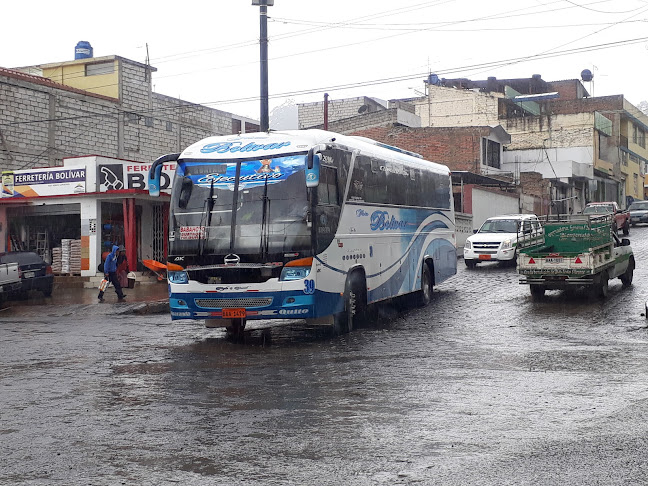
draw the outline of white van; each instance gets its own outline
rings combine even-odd
[[[532,214],[512,214],[488,218],[477,232],[466,239],[463,252],[464,262],[468,268],[474,268],[478,262],[497,261],[512,265],[516,265],[518,237],[525,235],[525,240],[532,244],[542,237],[542,227],[536,215]]]

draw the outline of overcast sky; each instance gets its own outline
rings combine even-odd
[[[596,96],[623,94],[635,105],[648,98],[648,0],[427,0],[325,0],[277,0],[268,10],[270,110],[288,100],[298,103],[321,101],[326,91],[332,99],[367,95],[385,100],[418,96],[425,91],[423,80],[429,72],[448,78],[524,78],[538,73],[547,81],[579,78],[583,68],[594,72],[594,83],[583,83]],[[259,119],[259,7],[252,7],[252,0],[226,0],[166,2],[147,2],[116,0],[110,2],[32,1],[6,1],[2,5],[3,26],[0,65],[8,68],[74,59],[74,45],[82,39],[92,43],[95,57],[114,54],[144,63],[148,52],[151,64],[158,70],[153,77],[154,91],[252,118]]]

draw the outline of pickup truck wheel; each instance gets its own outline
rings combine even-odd
[[[544,295],[546,290],[544,286],[535,284],[531,284],[530,287],[530,292],[533,299],[536,300],[541,299]]]
[[[506,266],[511,267],[516,267],[518,255],[517,250],[514,253],[513,258],[510,260],[506,262]]]
[[[464,260],[466,267],[470,269],[474,269],[476,266],[476,261],[472,259],[464,259]]]
[[[595,283],[594,288],[594,293],[596,297],[600,297],[604,298],[608,296],[609,291],[608,284],[609,278],[607,270],[601,273],[598,278],[598,282]]]
[[[628,264],[628,266],[625,273],[619,277],[622,283],[623,287],[627,288],[628,287],[632,284],[634,268],[635,268],[635,264],[633,259],[631,259]]]

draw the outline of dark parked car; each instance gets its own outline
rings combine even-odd
[[[45,296],[51,296],[53,289],[54,276],[50,267],[37,253],[28,251],[11,251],[13,252],[0,253],[0,263],[18,263],[19,267],[19,274],[22,282],[22,286],[20,290],[15,293],[21,296],[26,296],[29,290],[41,291]]]
[[[628,208],[630,215],[630,222],[632,226],[641,223],[648,223],[648,201],[633,201]]]

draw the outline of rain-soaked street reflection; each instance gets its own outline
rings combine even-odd
[[[16,306],[0,313],[0,484],[112,485],[117,484],[259,485],[274,484],[360,485],[427,484],[452,485],[553,484],[646,484],[648,421],[648,331],[646,322],[648,226],[630,230],[637,266],[633,287],[623,290],[620,281],[612,281],[607,300],[592,300],[584,293],[549,292],[541,302],[531,301],[528,287],[519,285],[515,269],[489,264],[468,271],[460,259],[458,275],[435,290],[433,303],[425,309],[403,307],[399,302],[381,305],[373,322],[347,335],[335,337],[327,327],[308,326],[302,321],[252,324],[242,340],[229,339],[224,331],[182,321],[172,323],[167,315],[134,315],[125,307],[73,304],[49,307],[46,302]]]

